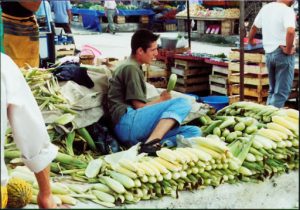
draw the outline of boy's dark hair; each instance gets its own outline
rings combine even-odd
[[[159,37],[159,35],[154,34],[150,31],[146,29],[139,29],[141,30],[137,30],[133,35],[131,41],[131,54],[134,55],[136,54],[137,49],[141,47],[145,53],[148,48],[149,48],[151,43],[156,42]]]

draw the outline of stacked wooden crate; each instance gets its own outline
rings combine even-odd
[[[208,79],[209,79],[209,75],[211,72],[211,66],[206,64],[202,61],[190,60],[175,59],[175,67],[171,67],[171,72],[177,75],[178,78],[175,90],[184,93],[188,93],[195,92],[200,93],[205,92],[208,90],[209,86]]]
[[[144,24],[148,24],[149,22],[149,17],[144,15],[142,15],[142,17],[141,15],[139,19],[140,23]]]
[[[122,24],[126,22],[126,20],[125,16],[116,16],[116,23],[118,24]]]
[[[210,95],[219,94],[220,94],[228,96],[229,95],[228,73],[228,67],[224,66],[214,65],[212,67],[212,73],[213,74],[209,75]]]
[[[244,101],[251,101],[259,103],[265,103],[268,95],[269,84],[268,75],[267,69],[265,63],[265,57],[263,54],[255,53],[245,53],[244,56],[245,65],[244,66]],[[239,61],[240,53],[237,51],[233,51],[229,53],[229,58],[232,62],[229,62],[228,68],[229,76],[228,81],[230,85],[229,88],[229,95],[239,95],[240,91],[240,62],[233,62],[234,61]]]
[[[169,73],[167,70],[167,65],[162,61],[155,61],[150,64],[152,65],[148,65],[146,69],[145,76],[147,82],[153,85],[157,88],[166,88],[167,84],[168,76],[169,78]]]

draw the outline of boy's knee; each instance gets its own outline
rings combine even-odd
[[[178,97],[180,98],[176,98],[172,99],[177,102],[176,103],[180,104],[180,105],[188,108],[191,109],[192,105],[192,104],[191,100],[184,98]]]

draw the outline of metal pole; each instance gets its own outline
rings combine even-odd
[[[188,31],[188,44],[190,49],[191,47],[191,26],[190,13],[190,9],[189,9],[190,7],[189,0],[187,0],[187,17]]]
[[[239,21],[240,37],[240,101],[243,101],[244,99],[244,38],[245,34],[244,17],[244,9],[245,3],[243,0],[239,2],[240,4],[240,17]]]

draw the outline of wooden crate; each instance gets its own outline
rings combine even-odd
[[[184,93],[196,92],[207,91],[209,87],[208,83],[206,84],[201,84],[184,86],[179,84],[176,84],[175,88],[173,89],[176,91]]]
[[[245,96],[244,95],[244,100],[242,101],[256,102],[254,103],[264,104],[265,106],[267,98],[265,98],[267,97],[263,98],[263,100],[259,102],[257,101],[257,97]],[[229,104],[230,104],[240,101],[240,95],[233,95],[229,96]]]
[[[126,22],[126,20],[125,16],[116,16],[116,23],[118,24],[122,24]]]
[[[248,85],[252,85],[261,86],[269,85],[269,80],[267,75],[260,75],[256,76],[250,75],[245,75],[244,78],[244,84]],[[228,79],[229,83],[240,83],[240,74],[231,74]]]
[[[193,61],[187,60],[175,59],[175,66],[176,68],[187,69],[193,69],[205,66],[206,66],[208,65],[202,62]]]
[[[152,61],[150,66],[155,66],[159,67],[163,69],[166,69],[167,68],[167,64],[164,62],[159,60],[155,60],[153,61]]]
[[[171,69],[171,73],[172,73],[182,76],[201,75],[209,75],[211,73],[210,69],[184,69],[173,67]]]
[[[234,20],[223,20],[221,23],[221,34],[224,35],[230,35],[234,34]]]
[[[157,71],[156,69],[156,71],[150,70],[148,69],[146,73],[146,77],[149,78],[154,78],[163,77],[167,77],[169,76],[167,71],[165,70],[167,69],[161,69],[161,71]]]
[[[259,103],[264,101],[268,95],[268,90],[267,88],[263,88],[252,86],[245,86],[244,89],[244,96],[248,96],[251,97],[256,98],[256,101],[259,102]],[[234,84],[229,86],[229,94],[231,95],[235,95],[240,94],[240,90],[239,86],[241,86],[238,84]]]
[[[208,77],[207,75],[204,75],[200,76],[178,76],[177,80],[177,84],[185,85],[196,84],[207,83],[208,81]]]
[[[213,65],[212,68],[212,75],[218,75],[222,74],[223,75],[227,75],[228,73],[228,67],[219,66],[217,65]]]
[[[142,17],[141,15],[139,19],[140,23],[146,24],[149,23],[149,17],[144,15],[142,15]]]
[[[220,84],[211,83],[210,86],[210,92],[211,96],[214,92],[225,95],[227,95],[225,96],[229,95],[228,87],[226,86],[218,85]]]
[[[61,57],[69,55],[71,56],[74,55],[75,51],[75,46],[74,44],[70,44],[68,45],[55,45],[55,56],[57,57]]]
[[[209,80],[210,84],[213,83],[221,84],[223,85],[227,85],[228,83],[228,77],[224,76],[216,75],[209,75]]]
[[[268,74],[268,71],[266,66],[264,66],[266,65],[262,63],[258,65],[244,65],[244,73],[259,74]],[[231,72],[239,72],[240,70],[240,63],[234,62],[229,62],[228,65],[228,70]]]
[[[228,96],[229,100],[229,104],[231,104],[239,101],[240,99],[240,95],[230,95],[232,96]]]
[[[248,62],[259,63],[265,63],[265,55],[257,53],[244,53],[244,61]],[[229,54],[228,58],[231,60],[239,60],[240,58],[240,52],[238,51],[231,51]]]
[[[157,88],[166,88],[167,86],[167,82],[166,78],[161,78],[156,80],[148,79],[147,82],[153,85]]]
[[[176,24],[164,23],[164,30],[167,31],[177,31],[177,25]]]

